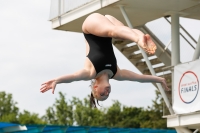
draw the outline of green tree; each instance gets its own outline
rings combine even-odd
[[[83,126],[103,126],[104,116],[103,112],[99,109],[95,108],[90,108],[90,105],[89,96],[83,99],[85,100],[81,101],[80,99],[74,97],[72,101],[72,103],[74,106],[74,117],[77,124]]]
[[[163,114],[163,106],[164,102],[162,97],[159,91],[157,89],[156,91],[156,96],[155,100],[151,101],[153,102],[153,105],[147,109],[140,115],[140,119],[145,121],[142,121],[141,123],[141,127],[144,128],[154,128],[163,129],[167,128],[166,119],[164,119],[162,118]]]
[[[120,120],[121,122],[122,120],[122,106],[120,102],[116,100],[112,101],[114,102],[112,106],[107,109],[105,116],[106,120],[105,121],[105,125],[109,127],[117,127]]]
[[[42,117],[44,121],[45,121],[49,124],[57,124],[57,119],[55,114],[56,114],[54,107],[48,107],[46,111],[46,114]]]
[[[22,124],[44,124],[45,122],[35,113],[31,114],[30,112],[26,111],[25,111],[22,113],[19,112],[19,108],[16,106],[17,104],[18,103],[13,100],[12,94],[4,92],[0,92],[0,121],[3,122],[17,123]]]
[[[0,92],[0,121],[5,122],[11,122],[16,123],[18,122],[17,117],[19,110],[17,106],[16,107],[17,102],[14,102],[12,95],[13,94],[6,94],[6,92]]]
[[[21,112],[18,117],[18,120],[20,124],[46,124],[46,122],[41,119],[38,114],[34,113],[31,114],[29,111],[24,110],[22,114]]]
[[[46,121],[50,124],[71,125],[75,123],[76,124],[82,126],[103,126],[110,127],[143,128],[166,128],[166,119],[162,119],[163,111],[163,101],[161,96],[159,92],[157,90],[156,92],[156,96],[155,100],[151,101],[153,102],[152,106],[147,108],[148,109],[133,107],[129,107],[122,105],[119,101],[115,100],[113,102],[112,106],[105,108],[101,107],[101,109],[91,108],[90,107],[90,100],[89,96],[81,100],[79,98],[73,97],[72,100],[66,101],[65,95],[60,92],[59,93],[59,98],[57,99],[56,100],[54,104],[46,110],[46,115],[44,116],[45,120]]]
[[[121,104],[119,101],[115,100],[113,101],[113,105],[107,109],[105,116],[106,120],[103,120],[106,122],[106,126],[111,127],[115,127],[138,128],[140,127],[140,122],[139,115],[143,110],[143,108],[129,107],[127,107]]]
[[[123,106],[122,113],[122,122],[121,120],[118,124],[119,127],[124,127],[129,128],[127,127],[132,128],[140,128],[140,120],[139,115],[143,112],[143,108],[131,107],[129,107]]]
[[[59,93],[59,98],[57,99],[56,100],[52,107],[50,107],[46,110],[46,114],[43,118],[43,119],[48,122],[47,123],[51,124],[66,125],[73,125],[74,121],[73,112],[73,106],[72,104],[67,102],[64,94],[60,92]]]

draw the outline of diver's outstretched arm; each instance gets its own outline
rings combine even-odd
[[[64,83],[70,83],[74,81],[86,80],[90,80],[91,78],[90,73],[91,72],[85,69],[83,69],[81,70],[76,72],[72,74],[62,76],[46,82],[42,84],[42,86],[40,90],[40,92],[44,93],[45,92],[51,89],[52,89],[52,90],[53,95],[57,84]]]
[[[138,74],[128,70],[124,69],[120,70],[119,68],[117,72],[117,73],[114,77],[114,79],[121,81],[127,80],[130,81],[136,81],[144,83],[144,82],[148,82],[161,83],[165,90],[167,91],[171,90],[167,87],[166,80],[163,78],[151,75],[144,75]]]

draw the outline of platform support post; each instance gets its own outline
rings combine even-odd
[[[171,54],[172,60],[171,58],[172,63],[171,61],[172,66],[174,66],[180,63],[180,37],[179,32],[180,34],[179,29],[179,14],[172,14],[171,17],[171,37],[172,41],[171,46]]]
[[[180,37],[179,32],[180,34],[179,27],[179,14],[177,13],[173,13],[171,16],[171,41],[172,39],[171,44],[171,65],[174,66],[175,66],[180,63]],[[174,98],[173,90],[174,92],[174,69],[172,69],[172,104],[174,100],[173,98]]]

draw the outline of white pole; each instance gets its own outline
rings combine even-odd
[[[200,55],[200,35],[196,46],[196,47],[193,57],[193,61],[197,59],[199,59]]]
[[[171,65],[174,66],[180,63],[180,39],[179,32],[180,34],[179,29],[179,14],[172,14],[171,17]],[[175,128],[178,133],[192,133],[189,129],[182,127],[177,127]],[[173,93],[174,87],[174,69],[172,69],[172,100],[173,102],[173,97],[174,97]]]
[[[172,48],[171,53],[171,58],[172,56],[171,60],[172,62],[171,61],[172,66],[174,66],[180,63],[180,43],[179,39],[180,41],[179,37],[180,39],[179,34],[179,15],[177,14],[172,14],[171,17],[171,37],[172,41],[171,50]]]
[[[133,26],[130,21],[125,11],[123,6],[119,5],[121,6],[119,6],[122,14],[129,28],[130,27],[132,30],[133,28]]]
[[[179,39],[180,41],[179,37],[180,39],[179,34],[179,15],[174,13],[174,14],[171,15],[171,65],[174,66],[178,64],[179,64],[180,60],[180,43]],[[172,69],[172,103],[174,100],[174,92],[173,94],[174,88],[174,69]]]

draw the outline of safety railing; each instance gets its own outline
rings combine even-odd
[[[181,29],[193,42],[193,43],[197,44],[197,42],[190,34],[180,23],[179,25]],[[194,49],[195,49],[195,48],[191,42],[187,39],[188,38],[183,35],[185,34],[182,34],[181,32],[179,33],[182,38]],[[170,20],[166,17],[164,17],[166,21],[170,24],[171,24]]]
[[[58,17],[63,14],[75,9],[80,7],[84,5],[93,1],[95,0],[51,0],[50,14],[49,19],[51,20]]]
[[[147,23],[146,25],[165,45],[165,50],[162,52],[165,52],[167,50],[171,51],[171,29],[171,22],[170,17],[165,17],[163,18],[159,18],[161,19],[151,22]],[[180,24],[180,34],[180,51],[185,51],[186,48],[188,53],[193,53],[195,49],[197,42],[195,38],[185,29],[183,25]],[[192,54],[185,57],[184,52],[181,52],[180,58],[181,62],[186,62],[191,61],[193,55]]]

